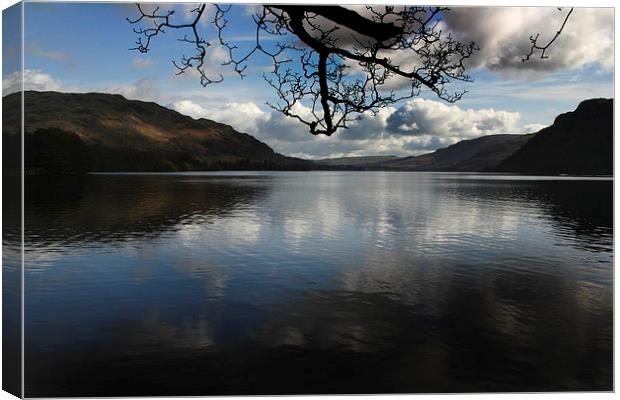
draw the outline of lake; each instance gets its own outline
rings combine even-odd
[[[91,175],[65,178],[35,177],[26,179],[25,342],[25,394],[34,397],[139,395],[269,394],[613,390],[613,181],[609,179],[442,173],[388,172],[225,172],[213,173]]]

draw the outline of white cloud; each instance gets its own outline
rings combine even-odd
[[[39,70],[24,69],[23,76],[24,86],[25,90],[50,91],[54,91],[61,90],[61,86],[60,82],[51,76]],[[16,71],[3,77],[2,86],[3,96],[14,92],[20,91],[22,87],[22,75],[20,71]]]
[[[253,102],[229,102],[221,104],[215,104],[211,102],[205,106],[198,104],[200,100],[183,99],[171,103],[170,107],[183,114],[191,116],[195,118],[205,118],[230,125],[240,132],[247,132],[256,135],[258,131],[258,126],[260,122],[270,119],[269,113],[262,110]]]
[[[472,138],[490,134],[507,133],[513,133],[518,131],[517,124],[521,116],[519,112],[498,111],[491,109],[462,109],[455,105],[449,105],[436,101],[418,98],[408,101],[388,117],[387,124],[387,130],[393,134],[417,136],[425,135],[443,137]]]
[[[146,101],[150,101],[162,103],[164,98],[160,90],[160,86],[156,80],[151,78],[143,78],[131,83],[116,85],[108,85],[104,84],[96,86],[87,86],[83,84],[75,84],[59,80],[55,78],[47,73],[37,69],[24,69],[24,90],[47,91],[55,91],[71,93],[98,92],[116,94],[120,94],[129,99]],[[2,82],[3,96],[21,90],[21,73],[17,71],[4,76]]]
[[[314,136],[309,133],[309,127],[301,123],[294,118],[285,116],[274,110],[269,112],[266,117],[257,121],[256,134],[260,139],[265,141],[274,140],[287,143],[305,141]],[[297,103],[294,107],[292,111],[304,118],[309,118],[312,110]]]
[[[445,147],[460,140],[478,137],[482,135],[504,133],[527,133],[536,131],[544,126],[536,124],[519,127],[520,114],[511,112],[488,109],[464,109],[437,101],[418,99],[408,101],[401,108],[387,107],[379,110],[375,116],[365,113],[360,120],[352,123],[349,129],[339,131],[330,137],[320,135],[314,136],[309,133],[308,127],[293,118],[287,117],[275,111],[264,111],[254,102],[213,104],[204,107],[200,101],[187,99],[177,101],[171,104],[172,108],[184,114],[198,118],[203,117],[231,125],[237,130],[251,134],[281,153],[303,158],[323,158],[372,155],[414,155],[429,152],[441,147]],[[299,105],[297,111],[302,115],[309,113],[309,109]]]
[[[230,103],[226,103],[221,109],[213,109],[206,114],[208,118],[228,124],[243,132],[257,133],[257,126],[259,122],[267,118],[268,113],[262,110],[253,102],[232,102]]]
[[[612,8],[576,8],[562,33],[548,50],[549,58],[544,59],[534,56],[528,62],[522,62],[522,58],[528,53],[531,46],[530,36],[540,33],[539,43],[544,44],[550,41],[562,24],[569,8],[565,8],[560,11],[554,7],[456,7],[445,13],[441,28],[452,33],[459,40],[468,42],[473,40],[480,49],[467,63],[471,68],[485,68],[506,75],[536,76],[543,72],[580,68],[586,65],[596,63],[604,69],[609,70],[613,67],[613,56],[614,52],[613,31],[614,16]]]
[[[201,106],[195,103],[190,100],[180,100],[172,103],[171,106],[172,108],[182,114],[194,117],[195,118],[200,118],[205,116],[205,110]]]
[[[374,138],[378,138],[382,137],[387,126],[387,121],[391,114],[395,112],[397,108],[391,107],[386,107],[378,110],[374,116],[369,112],[364,113],[359,120],[351,124],[350,128],[340,131],[336,136],[341,139],[357,140]]]
[[[529,52],[531,45],[529,37],[540,33],[539,43],[544,44],[550,41],[560,27],[569,8],[565,8],[560,11],[555,7],[453,7],[444,13],[438,29],[465,43],[474,42],[480,49],[464,62],[469,72],[476,69],[493,71],[505,77],[517,77],[521,79],[540,79],[549,73],[564,70],[577,71],[591,65],[602,72],[611,72],[614,64],[614,16],[612,8],[575,8],[564,30],[547,52],[548,58],[543,60],[535,53],[528,62],[522,62],[522,58]],[[417,56],[411,51],[386,51],[379,57],[388,57],[394,65],[406,66],[405,70],[410,70],[416,64]],[[411,80],[393,74],[383,85],[384,90],[401,89],[411,86]],[[357,62],[346,61],[351,74],[355,75],[363,72]],[[364,6],[348,6],[360,14],[368,14]],[[340,38],[347,30],[337,30],[334,35]]]

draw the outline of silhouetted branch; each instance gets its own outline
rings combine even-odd
[[[229,23],[226,16],[231,6],[214,5],[215,15],[212,22],[217,31],[219,45],[227,49],[228,57],[221,65],[229,66],[243,78],[250,58],[259,52],[271,60],[271,77],[264,76],[278,96],[279,102],[269,106],[307,125],[310,133],[330,135],[357,119],[365,112],[375,113],[380,108],[419,94],[422,88],[427,88],[446,101],[453,102],[459,100],[465,92],[448,92],[446,85],[452,81],[471,81],[465,70],[464,60],[470,57],[476,49],[474,43],[464,44],[438,30],[439,15],[449,9],[443,7],[369,6],[359,12],[339,6],[299,5],[265,5],[253,17],[256,26],[253,48],[242,50],[225,39],[224,33]],[[146,54],[153,37],[164,32],[162,28],[189,29],[191,34],[178,40],[195,45],[196,53],[190,57],[183,57],[180,63],[173,62],[181,74],[191,67],[200,72],[202,85],[222,81],[208,78],[204,70],[207,48],[211,45],[199,37],[197,26],[206,6],[202,4],[194,10],[196,17],[189,24],[175,25],[170,21],[173,11],[163,14],[145,12],[138,6],[140,17],[129,22],[133,24],[151,21],[153,26],[133,30],[140,35],[135,49]],[[268,45],[264,42],[266,35],[277,40]],[[395,81],[407,90],[394,86]]]
[[[531,47],[529,52],[523,59],[522,57],[522,62],[528,61],[533,54],[535,50],[541,50],[540,58],[543,59],[549,58],[547,57],[546,52],[551,45],[552,45],[562,32],[569,18],[573,11],[573,8],[571,8],[564,19],[562,24],[560,28],[553,37],[546,45],[542,46],[538,44],[540,33],[537,33],[535,37],[534,36],[530,36]],[[561,11],[561,7],[559,10]]]
[[[172,63],[178,70],[177,75],[185,73],[189,69],[194,68],[200,75],[201,84],[205,86],[211,83],[215,83],[223,81],[223,77],[220,73],[218,78],[209,77],[204,69],[207,49],[212,45],[200,37],[197,27],[198,23],[202,17],[207,4],[201,4],[189,12],[196,14],[192,22],[185,24],[173,24],[170,19],[175,13],[174,11],[169,11],[163,14],[158,14],[160,7],[156,7],[151,13],[144,12],[139,2],[136,6],[141,15],[136,19],[126,18],[129,23],[136,24],[145,21],[150,21],[152,25],[148,24],[148,28],[134,28],[134,32],[140,35],[136,42],[137,46],[129,50],[137,50],[142,53],[147,53],[150,49],[151,39],[161,33],[165,33],[164,28],[181,29],[189,29],[191,32],[191,38],[186,35],[178,41],[190,43],[195,46],[195,54],[189,57],[183,56],[179,62],[173,60]]]

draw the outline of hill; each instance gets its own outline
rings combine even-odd
[[[27,91],[25,95],[25,165],[28,172],[44,172],[77,173],[93,171],[153,171],[232,170],[295,170],[304,169],[425,171],[504,172],[527,174],[611,175],[613,171],[613,99],[595,99],[583,101],[576,110],[558,116],[552,125],[535,134],[522,135],[500,134],[465,140],[427,154],[407,157],[383,156],[348,157],[310,161],[289,157],[276,153],[266,144],[245,133],[237,132],[230,126],[205,119],[194,119],[154,103],[130,100],[118,95],[95,93],[80,94]],[[19,126],[21,121],[19,92],[3,97],[3,143],[5,149],[20,148]],[[4,171],[19,168],[19,151],[4,151]]]
[[[243,169],[308,169],[313,163],[303,160],[284,156],[275,152],[264,143],[247,134],[236,131],[230,126],[205,119],[194,119],[154,103],[130,100],[118,95],[95,93],[74,94],[69,93],[26,91],[24,96],[25,110],[25,127],[26,169],[30,171],[74,172],[95,171],[169,171]],[[20,119],[19,92],[3,97],[3,140],[9,144],[18,139]]]
[[[431,153],[386,161],[379,164],[383,169],[417,171],[486,171],[495,167],[506,158],[517,150],[533,136],[531,135],[521,135],[502,134],[498,135],[491,135],[469,140],[464,140],[445,148],[439,149]]]
[[[400,159],[396,156],[361,156],[359,157],[348,157],[334,158],[314,160],[315,163],[322,166],[331,167],[344,167],[342,168],[350,167],[355,168],[372,166],[378,163]]]
[[[541,130],[521,148],[498,165],[495,170],[499,172],[511,172],[529,174],[613,175],[613,99],[592,99],[581,102],[575,111],[562,114],[557,117],[552,125]]]

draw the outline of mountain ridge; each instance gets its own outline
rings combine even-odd
[[[553,124],[535,133],[523,134],[508,134],[488,135],[473,139],[463,140],[449,146],[421,155],[403,157],[375,163],[356,163],[352,160],[347,160],[349,164],[356,164],[356,169],[370,170],[419,171],[486,172],[511,173],[542,175],[613,175],[613,99],[599,99],[582,100],[575,110],[558,115]],[[321,160],[324,166],[329,164],[334,168],[338,167],[337,161]]]
[[[444,148],[440,148],[431,153],[408,157],[382,163],[382,166],[390,169],[401,170],[476,172],[485,171],[494,167],[505,157],[515,151],[529,139],[532,135],[509,134],[486,135],[478,138],[463,140]]]
[[[32,169],[62,170],[66,167],[39,150],[43,145],[50,146],[57,151],[64,151],[54,142],[50,142],[48,135],[54,136],[55,140],[65,142],[69,149],[85,152],[87,156],[77,165],[72,166],[75,171],[143,171],[148,170],[171,171],[235,169],[308,169],[313,164],[308,161],[285,156],[274,152],[269,146],[250,135],[238,132],[228,125],[205,119],[194,119],[155,103],[127,99],[122,96],[99,93],[70,93],[25,91],[24,96],[24,110],[26,150],[31,149],[25,160]],[[3,97],[3,132],[14,133],[19,131],[21,95],[15,93]]]
[[[575,110],[559,115],[550,126],[531,134],[499,134],[464,140],[422,155],[405,157],[383,156],[344,157],[332,159],[306,160],[278,154],[265,143],[246,133],[238,132],[229,125],[203,118],[195,119],[153,102],[129,100],[118,94],[93,93],[70,93],[25,91],[24,96],[25,112],[25,164],[28,172],[74,173],[95,172],[124,172],[141,171],[162,172],[208,170],[331,170],[446,171],[545,174],[591,174],[612,175],[613,161],[613,99],[592,99],[582,101]],[[20,148],[19,128],[21,121],[21,95],[14,93],[3,97],[3,142],[6,148]],[[19,152],[4,151],[4,170],[19,169]]]
[[[538,174],[548,174],[613,175],[613,99],[598,98],[582,101],[575,110],[558,115],[552,125],[544,128],[518,150],[503,161],[494,170],[498,172]]]

